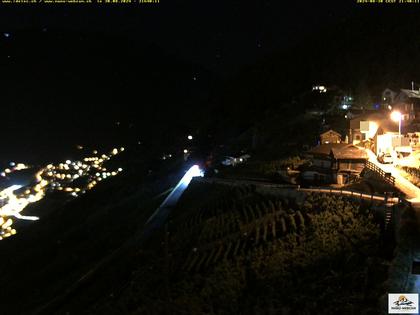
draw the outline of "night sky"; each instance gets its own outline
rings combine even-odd
[[[379,48],[370,42],[410,35],[415,29],[399,35],[398,17],[417,22],[412,10],[403,10],[359,7],[351,1],[332,4],[321,1],[302,2],[256,1],[208,2],[204,5],[196,1],[163,1],[156,5],[92,7],[61,6],[49,7],[2,7],[0,13],[0,78],[2,86],[2,118],[1,130],[5,139],[0,152],[5,156],[32,154],[37,151],[50,152],[76,143],[98,145],[124,141],[132,143],[139,141],[171,141],[178,135],[192,130],[211,129],[210,125],[224,126],[224,119],[239,109],[243,112],[243,120],[237,123],[238,129],[249,125],[256,113],[285,101],[314,82],[318,82],[354,86],[354,79],[361,77],[368,84],[383,76],[384,69],[366,78],[364,68],[379,55],[379,63],[386,64],[392,59],[387,45]]]
[[[241,1],[197,3],[196,1],[164,1],[157,5],[143,5],[126,8],[120,6],[87,8],[61,7],[37,9],[16,8],[2,12],[0,24],[5,31],[20,29],[27,30],[100,32],[105,34],[114,33],[119,37],[137,41],[154,43],[169,53],[174,54],[189,62],[202,64],[210,69],[219,73],[228,74],[245,64],[253,64],[257,58],[289,47],[301,41],[302,37],[314,35],[318,31],[332,22],[349,17],[354,6],[350,5],[333,5],[318,1],[294,3],[290,0],[286,4],[273,1]]]

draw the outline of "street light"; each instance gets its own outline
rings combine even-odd
[[[188,135],[188,138],[187,136],[188,140],[192,140],[193,138],[193,136],[192,135]]]
[[[394,121],[399,123],[399,134],[401,137],[401,123],[402,117],[401,113],[397,111],[393,111],[391,114],[391,119]]]

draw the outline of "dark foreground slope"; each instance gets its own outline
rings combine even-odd
[[[383,283],[386,279],[387,262],[381,247],[381,236],[378,218],[368,206],[340,197],[311,194],[306,197],[284,197],[273,191],[261,192],[250,186],[233,187],[194,182],[187,191],[165,226],[143,246],[133,247],[130,252],[130,271],[126,270],[127,265],[117,263],[102,273],[103,277],[86,287],[83,292],[66,301],[57,313],[84,314],[299,314],[353,314],[361,312],[365,314],[379,314],[378,300],[383,291]],[[112,274],[122,274],[124,270],[129,276],[124,279],[114,277],[111,283]],[[102,289],[107,281],[108,287],[98,295],[98,287]]]

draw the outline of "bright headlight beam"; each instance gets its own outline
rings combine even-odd
[[[190,168],[180,181],[180,183],[186,184],[187,185],[189,184],[193,177],[201,177],[203,176],[203,172],[200,169],[198,165],[195,165]]]
[[[182,194],[186,189],[191,181],[195,177],[203,177],[203,172],[198,165],[193,165],[185,174],[181,179],[176,186],[172,191],[165,199],[160,206],[151,216],[146,223],[147,225],[158,213],[162,211],[162,209],[174,206],[178,201]]]

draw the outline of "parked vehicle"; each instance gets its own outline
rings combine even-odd
[[[227,166],[234,166],[241,163],[245,162],[251,157],[249,154],[245,154],[238,157],[235,157],[227,156],[222,160],[221,164]]]
[[[225,166],[229,166],[234,165],[235,158],[233,157],[226,156],[222,161],[221,164]]]
[[[379,156],[378,157],[378,161],[383,164],[392,164],[393,162],[393,158],[391,154],[389,153],[385,153]]]

